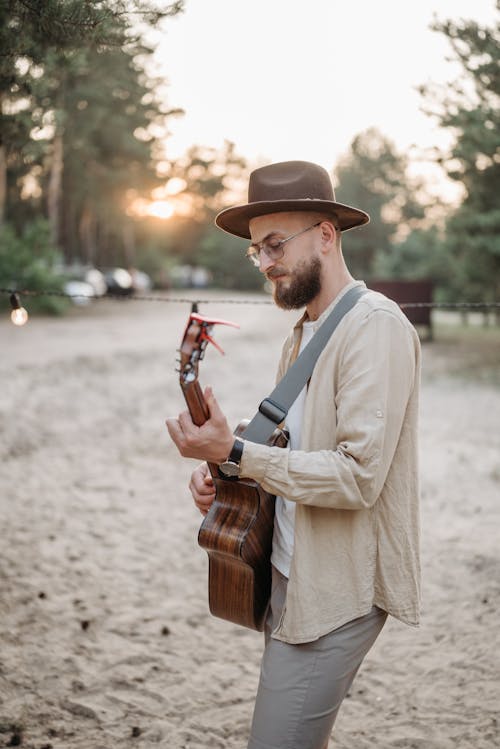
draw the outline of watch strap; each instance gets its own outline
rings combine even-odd
[[[232,449],[226,461],[235,463],[240,464],[243,452],[244,443],[240,438],[235,438]]]

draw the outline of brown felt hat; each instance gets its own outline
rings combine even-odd
[[[314,163],[303,161],[290,161],[272,164],[256,169],[250,174],[248,194],[248,203],[223,210],[215,218],[216,225],[230,234],[250,239],[249,220],[257,216],[280,212],[303,211],[317,211],[334,216],[337,220],[339,227],[343,231],[368,223],[370,219],[367,213],[359,209],[336,202],[332,183],[327,171]]]

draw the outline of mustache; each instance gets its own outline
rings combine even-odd
[[[274,268],[274,269],[266,273],[266,277],[268,280],[272,280],[274,278],[281,276],[288,275],[285,271],[278,268]]]

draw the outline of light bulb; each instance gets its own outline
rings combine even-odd
[[[28,313],[24,307],[19,307],[12,310],[11,313],[11,320],[13,324],[17,326],[21,326],[25,324],[28,320]]]

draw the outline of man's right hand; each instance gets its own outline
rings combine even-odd
[[[215,498],[215,490],[214,483],[210,474],[207,463],[201,463],[192,474],[189,487],[195,503],[202,515],[207,514]]]

